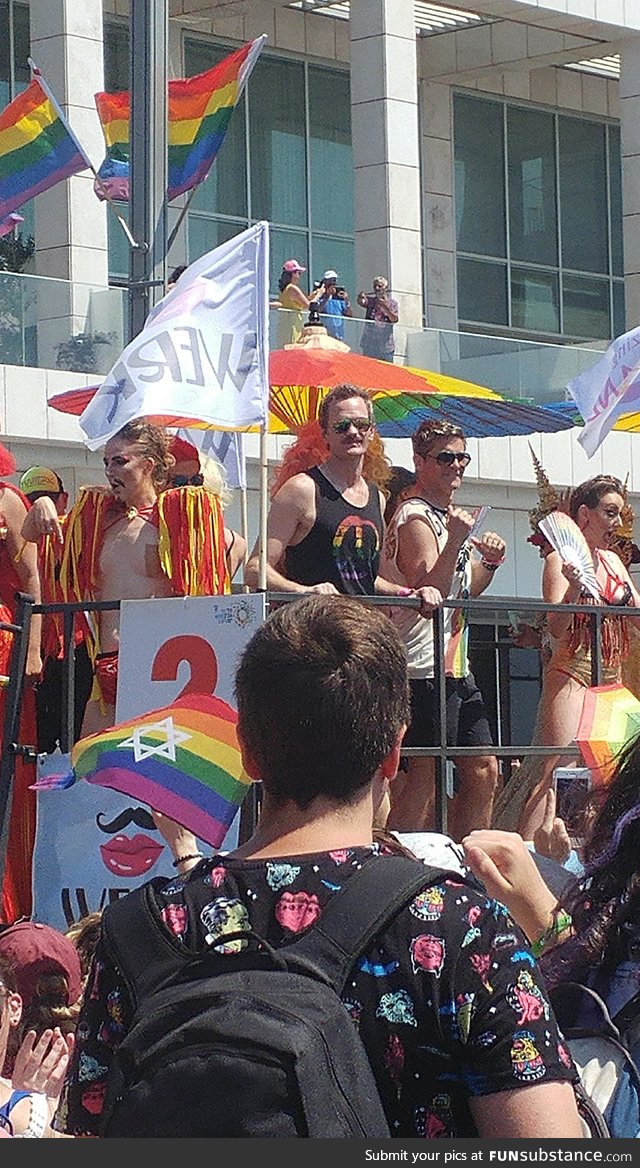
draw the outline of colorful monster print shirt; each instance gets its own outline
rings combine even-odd
[[[392,1133],[398,1137],[444,1138],[477,1135],[468,1106],[468,1098],[577,1077],[548,1003],[543,980],[523,934],[503,906],[453,872],[450,877],[418,894],[376,944],[358,960],[344,991],[345,1020],[358,1028],[373,1068]],[[213,941],[224,951],[224,933],[236,934],[226,950],[234,953],[244,942],[236,935],[247,924],[274,947],[285,946],[316,921],[327,903],[363,863],[384,862],[379,844],[275,860],[245,860],[219,855],[202,862],[186,876],[154,882],[165,927],[191,948],[202,948]],[[71,1135],[103,1135],[102,1110],[113,1054],[130,1025],[131,1007],[125,986],[98,943],[77,1028],[74,1054],[53,1126]]]

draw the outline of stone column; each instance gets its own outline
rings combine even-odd
[[[352,130],[356,229],[356,265],[358,289],[370,289],[374,275],[387,275],[393,295],[398,301],[400,327],[396,327],[397,350],[401,349],[402,327],[421,328],[423,317],[422,234],[421,224],[416,39],[413,0],[352,0],[350,21]]]
[[[640,321],[640,37],[625,41],[621,50],[620,94],[621,151],[622,155],[622,189],[626,323],[628,329],[637,326]]]
[[[105,301],[110,293],[92,291],[108,284],[107,221],[107,204],[100,202],[93,191],[93,174],[87,169],[35,197],[36,275],[50,277],[35,284],[38,303],[38,364],[55,367],[58,343],[80,333],[110,331],[120,325],[120,296],[114,296],[113,313]],[[104,87],[103,50],[103,0],[31,0],[31,53],[68,122],[92,163],[98,168],[104,156],[104,142],[93,95]],[[101,364],[105,359],[102,345],[99,350]]]

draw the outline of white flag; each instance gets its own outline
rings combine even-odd
[[[168,426],[172,418],[202,421],[221,430],[243,430],[267,424],[269,389],[268,364],[268,223],[260,222],[194,262],[182,275],[173,289],[150,313],[140,334],[127,346],[78,420],[91,450],[98,449],[131,420],[142,417],[163,418]]]
[[[614,340],[600,360],[590,369],[579,375],[567,385],[567,390],[576,403],[584,420],[584,425],[578,439],[589,458],[595,453],[608,433],[619,418],[640,408],[640,327],[636,327]]]

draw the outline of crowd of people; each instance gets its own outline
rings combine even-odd
[[[577,879],[548,885],[537,857],[545,853],[560,871],[577,844],[556,814],[553,772],[576,733],[584,691],[592,684],[590,609],[596,601],[582,586],[577,569],[541,538],[543,599],[582,610],[547,614],[542,685],[534,742],[559,748],[528,784],[513,831],[499,828],[500,776],[488,710],[469,665],[467,601],[488,589],[508,554],[505,538],[483,525],[483,510],[454,502],[471,459],[463,429],[444,421],[422,421],[412,437],[413,469],[391,467],[375,425],[371,397],[351,384],[341,384],[323,398],[318,417],[301,428],[276,471],[267,522],[266,589],[297,598],[274,608],[242,653],[235,678],[239,740],[246,772],[261,785],[260,810],[252,837],[230,852],[204,858],[186,829],[155,813],[156,822],[174,854],[176,875],[152,882],[157,926],[196,957],[212,947],[233,955],[246,946],[236,935],[246,930],[278,951],[315,923],[353,873],[400,850],[447,871],[412,899],[358,961],[344,987],[345,1019],[356,1020],[393,1137],[580,1138],[584,1133],[576,1104],[577,1073],[549,1001],[548,987],[569,979],[594,980],[612,1002],[625,1004],[638,980],[637,849],[639,743],[632,745],[609,787],[591,796]],[[62,480],[50,467],[32,467],[12,486],[15,463],[3,448],[0,483],[2,620],[12,623],[18,589],[40,600],[81,602],[228,594],[242,566],[242,587],[261,588],[261,553],[224,522],[229,495],[219,465],[204,462],[193,445],[140,418],[124,427],[104,447],[105,484],[82,487],[71,507]],[[10,810],[0,935],[0,1135],[109,1136],[118,1049],[133,1024],[134,1003],[106,938],[107,909],[78,922],[67,936],[33,921],[29,881],[35,807],[30,762],[18,758]],[[603,604],[640,609],[640,596],[616,547],[628,504],[622,482],[601,474],[571,490],[565,506],[587,542]],[[114,725],[118,676],[118,608],[80,614],[75,628],[76,737]],[[31,622],[20,730],[46,751],[59,742],[62,626],[55,613]],[[442,737],[433,616],[446,599],[457,603],[443,609],[446,746],[480,750],[453,756],[456,778],[447,838],[435,832],[434,756],[402,756],[403,747],[438,747]],[[351,302],[330,269],[308,297],[298,286],[303,267],[292,259],[283,266],[279,302],[301,314],[315,302],[338,335]],[[377,333],[378,356],[391,361],[397,308],[384,277],[376,277],[373,293],[356,297]],[[640,615],[606,615],[600,627],[603,680],[619,681],[629,648],[628,629]],[[148,1134],[180,1134],[168,1118],[150,1114]]]

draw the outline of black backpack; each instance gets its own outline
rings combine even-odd
[[[352,875],[303,937],[278,950],[250,935],[251,945],[239,954],[191,953],[159,922],[152,881],[104,908],[103,941],[126,984],[135,1009],[131,1028],[116,1052],[105,1103],[105,1137],[128,1137],[387,1138],[391,1135],[364,1045],[339,996],[353,967],[372,941],[419,891],[452,874],[398,854],[371,859]]]

